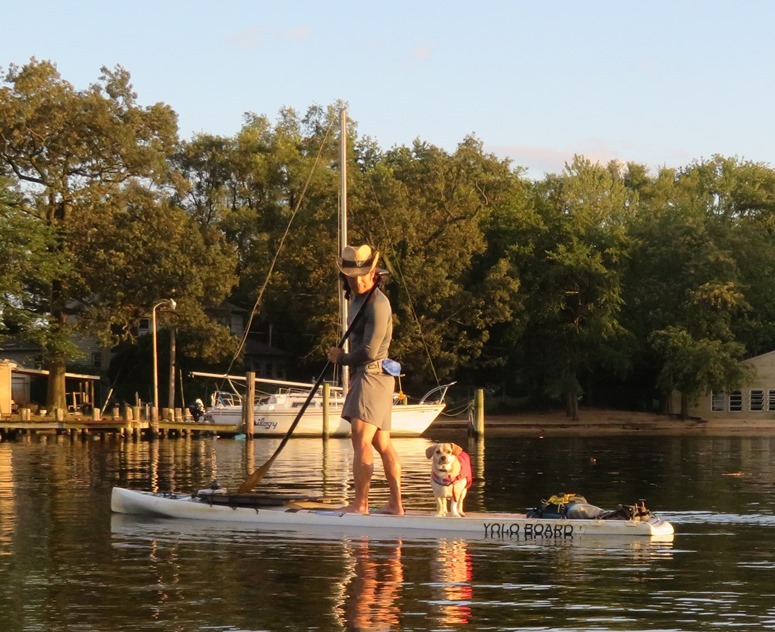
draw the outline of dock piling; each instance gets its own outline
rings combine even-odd
[[[485,428],[484,417],[484,389],[476,389],[473,405],[472,416],[469,425],[469,433],[475,437],[484,437]]]
[[[254,435],[254,413],[255,391],[255,372],[246,372],[246,393],[243,402],[243,431],[247,439],[252,439]]]
[[[329,426],[329,411],[330,389],[330,383],[323,383],[323,395],[322,418],[322,437],[324,441],[329,438],[329,434],[328,430]]]

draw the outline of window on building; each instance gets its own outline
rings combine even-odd
[[[102,357],[101,353],[97,352],[93,352],[92,355],[92,366],[95,368],[101,368],[102,364]]]
[[[723,412],[725,409],[726,394],[723,392],[713,392],[711,399],[711,412]]]
[[[729,412],[742,412],[743,408],[743,402],[742,391],[735,391],[729,394]]]
[[[238,336],[242,336],[244,332],[244,326],[243,319],[241,314],[231,314],[230,319],[230,330],[233,335]]]
[[[750,396],[749,407],[750,411],[764,411],[764,389],[751,389],[749,395]]]
[[[769,390],[768,391],[768,399],[767,410],[770,411],[775,411],[775,389],[771,389]]]

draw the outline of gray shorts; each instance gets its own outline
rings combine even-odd
[[[365,367],[361,366],[354,370],[350,380],[349,387],[341,416],[346,420],[359,419],[376,426],[381,430],[390,431],[391,427],[391,416],[395,382],[395,378],[382,372],[381,367],[374,367],[378,363],[373,363]]]

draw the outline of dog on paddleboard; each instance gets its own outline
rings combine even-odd
[[[473,480],[470,457],[461,447],[453,443],[439,443],[426,448],[426,457],[432,460],[431,484],[437,507],[436,517],[444,517],[448,515],[456,517],[464,517],[464,501]]]

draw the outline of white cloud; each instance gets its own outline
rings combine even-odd
[[[422,60],[426,59],[430,57],[433,49],[429,46],[423,46],[416,48],[412,51],[412,58],[418,60]]]
[[[573,149],[559,149],[555,147],[516,145],[486,145],[484,150],[502,158],[509,158],[515,166],[525,167],[530,178],[541,178],[547,174],[560,174],[568,163],[572,162],[574,155],[582,156],[595,163],[606,165],[612,161],[622,163],[633,162],[644,165],[655,172],[664,167],[679,167],[688,165],[697,156],[693,156],[687,151],[674,148],[659,155],[654,155],[653,148],[643,151],[629,142],[617,147],[602,139],[587,139]]]
[[[485,146],[485,151],[490,152],[501,158],[509,158],[514,165],[526,168],[530,177],[539,178],[548,173],[558,173],[563,170],[566,162],[570,162],[573,157],[573,152],[564,151],[548,147],[524,146],[515,145],[499,146]]]
[[[288,29],[282,32],[273,32],[261,27],[250,27],[234,34],[229,39],[229,44],[237,48],[245,50],[252,50],[267,43],[269,39],[280,40],[305,41],[309,39],[312,31],[309,27],[303,26]]]
[[[294,27],[296,28],[289,29],[286,33],[289,38],[295,40],[307,40],[311,36],[312,30],[308,27]]]
[[[252,27],[243,31],[236,33],[229,38],[229,44],[237,48],[248,50],[258,47],[260,38],[265,34],[265,30],[259,27]]]

